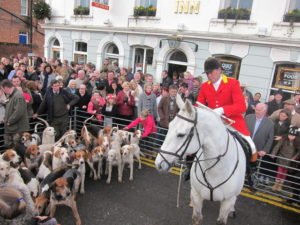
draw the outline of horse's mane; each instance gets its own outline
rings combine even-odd
[[[199,102],[197,102],[197,106],[194,108],[198,109],[196,108],[202,109],[206,111],[207,111],[212,114],[223,124],[223,122],[221,120],[220,116],[215,112],[214,111],[214,110]]]

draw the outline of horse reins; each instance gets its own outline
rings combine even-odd
[[[200,180],[198,176],[196,176],[198,182],[210,190],[210,201],[213,201],[213,191],[224,184],[232,177],[236,170],[239,163],[239,156],[237,142],[235,138],[234,138],[236,146],[237,152],[237,160],[235,164],[234,168],[229,177],[219,184],[214,187],[213,187],[207,179],[206,175],[207,171],[208,171],[217,165],[217,164],[221,159],[223,157],[227,154],[229,147],[229,142],[230,136],[227,130],[227,140],[226,149],[224,153],[212,158],[204,159],[200,159],[202,154],[204,153],[203,150],[199,157],[195,155],[196,161],[191,161],[198,163],[195,167],[195,172],[196,174],[197,165],[198,165],[201,171],[205,183],[204,183]],[[197,150],[196,149],[196,153],[202,148],[201,141],[200,139],[198,130],[196,126],[197,125],[197,121],[198,115],[196,111],[195,115],[195,119],[193,120],[187,118],[178,114],[176,116],[184,120],[193,124],[193,126],[190,131],[186,139],[183,143],[175,153],[169,152],[163,150],[159,150],[158,152],[164,160],[167,163],[169,167],[173,167],[172,166],[163,155],[164,154],[172,155],[178,157],[179,161],[183,161],[183,157],[186,152],[191,141],[194,135],[194,131],[196,130],[197,138],[199,146]],[[201,162],[209,161],[211,160],[216,160],[216,162],[211,166],[205,170],[204,171],[201,165]],[[184,149],[180,155],[179,153],[183,147]]]

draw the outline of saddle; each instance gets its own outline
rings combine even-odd
[[[250,188],[253,191],[255,191],[253,179],[253,174],[255,173],[257,164],[255,163],[257,162],[251,162],[252,155],[252,151],[250,146],[248,142],[236,131],[230,130],[232,129],[227,129],[230,134],[239,142],[243,150],[246,157],[246,174]]]

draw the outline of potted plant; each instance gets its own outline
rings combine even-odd
[[[51,19],[51,9],[50,5],[46,3],[46,2],[42,0],[37,0],[33,5],[33,9],[32,7],[33,12],[33,16],[38,20],[44,20],[46,18]]]
[[[294,22],[300,22],[300,10],[296,9],[292,10],[294,11],[290,11],[285,14],[284,17],[283,21],[286,22],[290,22],[290,25],[293,25]]]
[[[89,15],[89,7],[77,6],[79,7],[77,7],[73,9],[74,15]]]
[[[248,20],[250,19],[251,11],[247,9],[241,8],[238,9],[229,7],[228,8],[222,9],[219,11],[218,16],[219,19],[224,19],[224,20],[228,19],[243,20]]]
[[[137,6],[135,7],[134,8],[134,17],[145,16],[150,16],[152,17],[156,15],[156,7],[151,6],[147,7],[141,6]]]
[[[147,16],[152,16],[152,17],[156,16],[156,7],[150,6],[146,9],[147,13]]]

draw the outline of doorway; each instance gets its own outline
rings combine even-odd
[[[172,79],[173,74],[177,74],[179,79],[179,76],[183,76],[183,73],[187,71],[187,67],[188,61],[186,56],[185,53],[179,50],[174,50],[176,51],[171,52],[167,61],[168,74]]]
[[[178,79],[181,74],[183,77],[183,73],[187,71],[187,66],[183,65],[181,65],[169,63],[168,66],[168,73],[169,77],[171,77],[172,79],[173,74],[177,74],[178,75]]]

